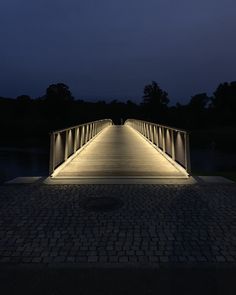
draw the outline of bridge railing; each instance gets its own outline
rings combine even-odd
[[[151,143],[168,159],[175,165],[176,165],[180,168],[183,168],[189,175],[191,171],[190,161],[189,138],[189,134],[187,131],[176,128],[171,127],[157,124],[145,121],[133,119],[127,119],[124,124],[127,125],[138,131],[140,133]]]
[[[108,119],[104,119],[83,124],[64,129],[55,131],[50,134],[50,156],[49,171],[49,175],[53,176],[56,171],[56,169],[70,159],[83,147],[93,138],[105,128],[113,124],[112,120]]]

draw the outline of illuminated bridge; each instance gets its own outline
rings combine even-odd
[[[183,130],[139,120],[131,119],[126,120],[124,125],[114,125],[111,119],[104,119],[53,132],[51,136],[50,161],[50,176],[54,178],[132,178],[188,178],[190,173],[189,141],[187,132]]]

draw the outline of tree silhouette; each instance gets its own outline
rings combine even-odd
[[[218,110],[232,110],[230,111],[236,110],[236,81],[232,81],[234,82],[228,83],[226,82],[222,84],[220,84],[214,93],[214,96],[212,100],[212,107]]]
[[[197,128],[202,127],[207,124],[206,123],[209,118],[208,106],[211,98],[206,95],[208,94],[204,93],[200,93],[195,95],[191,97],[190,103],[186,105],[185,109],[182,108],[182,110],[185,110],[185,115],[183,112],[179,115],[181,116],[185,116],[186,124],[187,125],[191,128]]]
[[[155,107],[162,108],[167,106],[169,102],[168,95],[168,93],[162,90],[159,86],[155,81],[152,81],[152,84],[146,85],[144,89],[144,94],[143,99],[144,97],[143,103],[151,105]]]
[[[74,99],[70,91],[68,86],[66,84],[62,83],[56,83],[58,84],[53,84],[48,87],[46,91],[46,99],[50,101],[73,101]]]
[[[231,124],[236,125],[236,119],[235,115],[236,109],[236,81],[229,83],[226,82],[219,85],[214,93],[210,107],[212,114],[213,121],[218,125],[229,125]]]
[[[144,93],[142,106],[145,119],[156,121],[160,120],[163,121],[165,117],[166,112],[168,103],[169,103],[168,94],[167,92],[163,91],[155,81],[152,81],[152,83],[144,87]]]
[[[196,111],[200,111],[205,109],[210,101],[210,97],[208,97],[206,93],[200,93],[202,94],[197,94],[193,96],[192,97],[189,103],[190,110],[191,109]]]
[[[17,96],[16,100],[17,98],[17,101],[26,103],[30,101],[31,99],[32,98],[28,95],[19,95],[21,96]]]

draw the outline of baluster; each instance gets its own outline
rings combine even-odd
[[[162,129],[162,137],[163,147],[162,146],[163,149],[164,154],[166,152],[165,145],[165,130],[163,126]]]
[[[75,153],[77,149],[77,145],[78,135],[78,128],[75,128],[74,131],[74,139],[73,152]]]
[[[189,139],[189,135],[186,131],[184,134],[185,142],[185,168],[186,170],[190,175],[191,171],[190,156],[190,152]]]
[[[69,133],[67,129],[65,132],[65,142],[64,157],[65,162],[66,161],[68,157],[68,133]]]
[[[174,136],[174,132],[171,128],[171,155],[173,160],[175,161],[175,141]]]
[[[55,164],[55,134],[53,133],[51,133],[50,138],[50,155],[49,170],[49,175],[50,175],[54,172]]]

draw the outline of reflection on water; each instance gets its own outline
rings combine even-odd
[[[49,155],[48,150],[35,148],[28,149],[4,148],[0,148],[0,182],[12,179],[18,176],[48,176]],[[191,161],[192,171],[208,173],[215,172],[232,171],[236,171],[236,153],[231,153],[221,152],[213,149],[209,150],[203,149],[193,149],[191,152]]]

